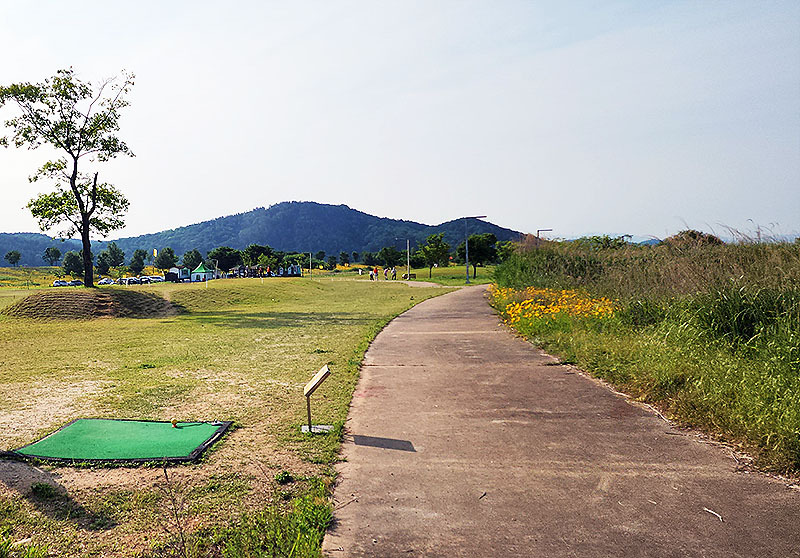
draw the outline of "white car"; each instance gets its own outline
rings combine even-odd
[[[110,278],[107,277],[100,279],[97,284],[100,285],[109,285],[114,284],[114,281]]]
[[[159,282],[163,282],[165,281],[164,277],[160,276],[150,276],[149,278],[152,283]]]
[[[62,280],[55,280],[52,285],[54,287],[68,286],[70,284],[66,281]]]

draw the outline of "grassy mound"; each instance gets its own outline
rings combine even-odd
[[[108,317],[149,318],[171,316],[178,313],[178,306],[153,293],[118,289],[71,289],[69,290],[45,290],[36,292],[4,309],[2,313],[9,316],[40,319],[76,319],[81,320]]]

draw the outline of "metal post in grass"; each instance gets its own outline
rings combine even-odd
[[[406,279],[410,281],[410,239],[406,238],[407,246],[407,270]],[[395,237],[395,240],[401,240],[401,238]]]
[[[407,239],[407,280],[411,280],[410,271],[410,239]]]
[[[468,245],[468,236],[467,225],[468,219],[482,219],[488,217],[485,215],[482,216],[464,217],[465,223],[465,251],[466,273],[466,284],[470,284],[469,273],[469,268]]]
[[[313,426],[311,418],[311,408],[310,397],[314,392],[330,374],[329,365],[325,364],[306,385],[304,388],[304,395],[307,401],[307,418],[308,424],[301,427],[301,432],[314,433],[326,433],[334,428],[330,425],[319,425]]]

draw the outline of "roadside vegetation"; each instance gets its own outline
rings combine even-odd
[[[319,556],[320,540],[331,517],[330,490],[341,434],[363,355],[370,341],[392,317],[425,299],[448,291],[440,288],[412,288],[401,283],[375,285],[359,281],[339,281],[303,278],[231,279],[189,284],[164,283],[124,287],[42,289],[33,295],[58,296],[65,316],[70,293],[119,293],[167,299],[176,312],[154,311],[151,317],[93,317],[85,315],[85,303],[75,298],[75,319],[32,319],[0,314],[0,416],[5,427],[0,434],[0,449],[7,450],[31,442],[78,417],[235,421],[235,428],[194,465],[169,467],[71,468],[0,460],[0,547],[23,541],[8,556],[119,556],[153,557],[170,556]],[[304,383],[326,363],[333,373],[311,399],[314,423],[334,425],[334,433],[326,436],[301,434],[300,427],[305,421]],[[12,313],[24,289],[0,289],[0,304]],[[132,296],[112,297],[124,306]]]
[[[669,417],[748,450],[761,469],[790,474],[800,472],[800,242],[756,242],[745,238],[734,244],[725,244],[715,237],[694,231],[685,231],[656,246],[631,245],[622,238],[595,237],[566,242],[539,242],[534,237],[520,244],[514,254],[496,268],[491,300],[508,324],[535,343],[658,408]]]

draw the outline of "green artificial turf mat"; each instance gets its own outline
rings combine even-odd
[[[23,456],[44,459],[78,461],[139,461],[156,460],[185,461],[196,459],[205,448],[219,438],[229,426],[230,422],[179,422],[175,428],[168,422],[96,419],[78,419],[42,439],[15,451]]]

